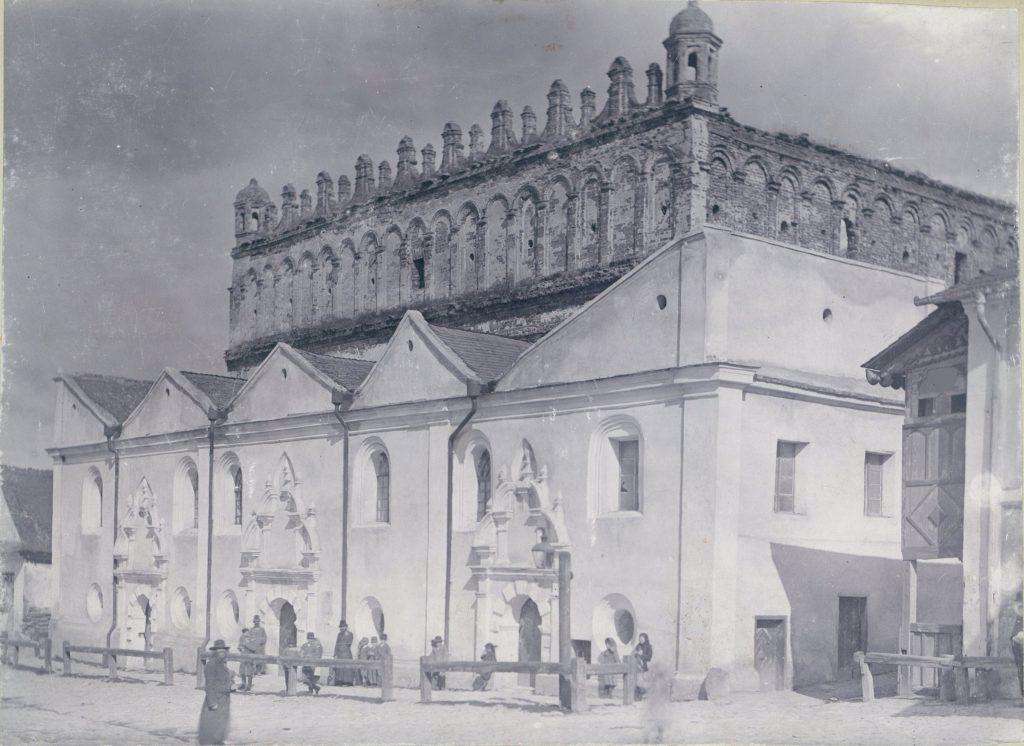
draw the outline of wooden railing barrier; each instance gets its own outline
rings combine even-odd
[[[940,670],[940,698],[946,701],[955,701],[968,704],[970,697],[969,670],[989,670],[997,668],[1014,668],[1016,663],[1011,659],[946,655],[935,657],[885,653],[872,653],[856,652],[853,661],[861,666],[862,698],[866,702],[874,699],[874,688],[873,675],[869,667],[871,663],[901,666],[903,680],[909,680],[909,671],[902,671],[913,667],[936,669]]]
[[[296,656],[278,656],[228,652],[224,658],[231,662],[247,662],[257,664],[274,664],[284,666],[288,669],[286,673],[286,694],[296,695],[299,678],[299,669],[304,666],[316,668],[325,668],[355,670],[372,670],[378,672],[379,676],[382,702],[394,701],[394,691],[393,656],[387,655],[383,658],[372,660],[323,658],[317,659],[309,659]],[[198,656],[197,679],[197,688],[201,689],[204,685],[204,663],[214,656],[211,651],[205,651]]]
[[[0,661],[15,667],[19,665],[19,648],[32,648],[37,659],[42,652],[43,661],[40,669],[45,673],[52,673],[52,643],[50,638],[46,637],[39,641],[10,638],[6,632],[0,632]]]
[[[167,646],[161,651],[128,649],[120,648],[109,648],[94,646],[80,646],[64,641],[62,648],[63,675],[71,675],[72,653],[81,653],[101,655],[104,663],[108,668],[108,677],[113,680],[118,680],[118,658],[136,657],[144,659],[159,659],[163,661],[164,667],[164,685],[173,685],[173,649]]]

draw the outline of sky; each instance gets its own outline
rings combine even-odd
[[[529,103],[543,124],[547,89],[556,77],[568,84],[577,116],[580,90],[588,85],[598,92],[598,110],[606,100],[608,66],[620,54],[630,61],[641,100],[649,62],[664,64],[667,25],[686,0],[333,0],[4,0],[3,358],[0,461],[14,465],[48,467],[57,372],[94,372],[152,379],[165,367],[224,373],[234,196],[253,176],[278,200],[284,183],[314,191],[317,172],[353,176],[358,154],[395,163],[398,140],[411,135],[418,151],[429,141],[440,154],[444,122],[490,127],[489,113],[497,99],[507,99],[516,115]],[[724,44],[720,55],[719,100],[744,125],[797,134],[1003,200],[1017,201],[1018,23],[1015,11],[860,4],[733,2],[702,2]]]

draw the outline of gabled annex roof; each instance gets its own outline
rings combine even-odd
[[[979,292],[985,293],[994,290],[1001,290],[1019,287],[1019,268],[1017,264],[997,269],[987,273],[980,274],[964,282],[953,285],[942,291],[926,297],[914,299],[915,304],[919,306],[928,304],[939,305],[946,303],[955,302],[972,297]]]
[[[484,383],[498,380],[532,344],[522,341],[485,333],[455,329],[428,324],[431,331],[475,373]]]
[[[1,465],[0,470],[1,490],[20,542],[18,551],[24,555],[28,553],[40,556],[44,559],[51,554],[52,516],[52,471]]]
[[[181,370],[181,374],[206,395],[217,409],[222,410],[228,406],[245,383],[246,379],[241,377],[202,373]]]
[[[914,352],[931,338],[942,334],[945,329],[949,331],[947,346],[952,344],[962,337],[966,341],[967,318],[961,306],[954,303],[944,303],[938,308],[883,350],[862,365],[868,382],[874,385],[890,386],[897,389],[902,387],[908,360],[914,357]]]
[[[322,373],[347,390],[353,391],[361,384],[375,364],[374,362],[350,357],[338,357],[311,352],[295,348],[291,349]]]
[[[125,421],[147,394],[153,383],[149,381],[107,375],[78,373],[61,373],[54,379],[64,382],[105,425],[116,425]]]

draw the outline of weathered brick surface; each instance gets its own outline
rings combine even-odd
[[[666,41],[666,91],[657,64],[647,69],[647,101],[637,101],[629,62],[619,57],[611,64],[607,103],[598,115],[591,90],[582,91],[580,119],[573,117],[568,90],[559,80],[550,86],[546,125],[539,131],[534,113],[527,106],[517,135],[510,106],[502,100],[494,106],[489,147],[478,124],[470,128],[468,155],[457,123],[444,126],[441,166],[435,170],[433,145],[422,149],[424,167],[418,170],[412,140],[401,139],[394,179],[387,161],[380,164],[376,182],[370,156],[358,157],[354,190],[345,176],[335,184],[325,170],[316,176],[316,205],[308,191],[285,185],[280,210],[254,181],[237,195],[235,206],[236,242],[230,298],[230,348],[225,355],[231,369],[252,368],[278,339],[317,351],[366,350],[387,337],[406,307],[417,307],[440,324],[488,330],[529,340],[540,335],[614,280],[624,269],[672,239],[709,222],[811,248],[952,281],[958,251],[963,275],[998,265],[1017,252],[1015,216],[1011,206],[811,142],[804,136],[773,135],[740,125],[717,107],[717,54],[720,44],[705,14],[691,7],[674,18]]]

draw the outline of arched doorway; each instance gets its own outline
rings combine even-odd
[[[296,623],[296,616],[295,611],[291,603],[284,601],[277,611],[277,615],[279,631],[278,638],[278,655],[283,654],[286,649],[297,647],[298,633]],[[285,668],[279,667],[283,674]]]
[[[124,645],[127,649],[150,651],[153,647],[153,606],[149,598],[145,593],[137,592],[131,592],[126,608],[125,631]],[[131,665],[146,669],[148,660],[144,658],[140,659],[126,658],[126,666]]]
[[[518,661],[522,662],[531,661],[540,661],[542,647],[541,614],[534,600],[528,597],[521,606],[518,619],[519,629]],[[520,673],[518,677],[518,685],[533,687],[536,682],[536,675],[529,673]]]

